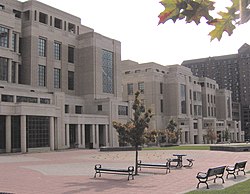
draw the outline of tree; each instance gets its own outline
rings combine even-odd
[[[166,129],[166,133],[168,138],[168,141],[171,143],[177,143],[178,140],[181,133],[181,129],[178,129],[177,126],[176,122],[172,119],[171,119],[168,124]]]
[[[208,140],[206,141],[211,141],[212,144],[216,139],[217,141],[217,135],[214,129],[208,128],[207,131],[207,135],[206,133],[205,138]]]
[[[146,143],[154,143],[158,146],[160,146],[158,145],[164,141],[161,139],[166,137],[166,132],[163,130],[157,130],[153,129],[155,130],[146,130],[144,134],[145,142]]]
[[[222,37],[223,32],[227,32],[229,36],[232,35],[233,31],[236,27],[238,25],[248,22],[250,18],[250,11],[249,7],[250,3],[250,0],[231,0],[233,4],[229,7],[226,7],[227,11],[226,12],[220,11],[217,13],[220,18],[213,17],[213,12],[215,9],[214,2],[211,0],[161,0],[161,4],[165,7],[165,10],[159,14],[159,24],[164,24],[166,21],[171,20],[175,23],[177,20],[181,20],[185,19],[186,23],[196,22],[197,26],[200,22],[201,18],[205,18],[206,23],[215,27],[209,34],[211,38],[211,41],[216,38],[220,41]]]
[[[132,108],[134,111],[133,116],[134,118],[129,120],[126,124],[119,123],[115,121],[113,123],[113,127],[117,130],[119,139],[119,142],[128,143],[135,147],[136,156],[135,159],[135,175],[139,174],[138,173],[138,149],[140,145],[144,144],[145,141],[144,136],[144,132],[146,128],[148,128],[149,123],[152,117],[152,113],[150,109],[146,110],[144,105],[139,98],[140,93],[139,91],[135,93],[135,99]]]
[[[223,135],[222,133],[222,137],[224,141],[228,141],[230,138],[230,134],[228,128],[226,128],[225,131],[222,131]]]

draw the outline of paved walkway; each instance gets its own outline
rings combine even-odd
[[[104,166],[108,167],[110,166],[119,168],[123,168],[134,164],[135,152],[131,151],[121,152],[99,152],[99,150],[72,150],[67,151],[40,153],[0,155],[0,192],[20,194],[75,194],[84,193],[88,194],[95,193],[141,194],[160,194],[164,193],[169,194],[185,193],[192,190],[196,189],[197,181],[195,177],[198,172],[205,171],[210,167],[214,167],[222,165],[231,165],[238,161],[246,160],[250,161],[250,154],[247,152],[240,152],[236,153],[232,152],[210,151],[174,151],[170,150],[148,151],[139,151],[139,157],[142,161],[149,162],[165,162],[166,158],[171,158],[173,153],[183,153],[188,155],[186,157],[196,159],[192,168],[173,169],[170,174],[165,174],[165,170],[161,169],[142,169],[142,172],[133,180],[127,181],[127,176],[123,176],[108,174],[103,174],[102,177],[93,178],[94,172],[94,165],[100,163]],[[249,174],[248,176],[239,175],[236,180],[231,177],[226,180],[225,184],[221,184],[219,179],[215,185],[211,180],[209,184],[211,189],[220,189],[250,178]],[[200,184],[201,189],[205,189],[205,184]],[[250,166],[248,163],[246,171],[250,171]]]

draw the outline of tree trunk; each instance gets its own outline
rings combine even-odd
[[[138,175],[138,145],[135,145],[136,156],[135,159],[135,175]]]

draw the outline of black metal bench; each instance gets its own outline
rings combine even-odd
[[[99,177],[101,177],[101,173],[112,174],[128,175],[128,179],[129,181],[131,176],[133,180],[134,178],[134,167],[132,166],[130,166],[126,169],[120,169],[108,168],[104,168],[100,165],[102,164],[96,164],[94,170],[95,168],[95,173],[94,178],[96,178],[96,174],[99,174]]]
[[[169,163],[168,159],[166,163],[143,163],[140,159],[137,164],[138,164],[138,168],[139,168],[141,172],[141,168],[153,168],[166,169],[166,175],[169,171],[170,174],[170,161]]]
[[[247,161],[242,161],[244,162],[238,162],[234,164],[236,165],[232,166],[227,166],[226,169],[227,173],[228,173],[226,177],[228,180],[228,175],[234,175],[234,179],[236,179],[236,177],[235,173],[237,173],[237,176],[241,170],[244,174],[245,176],[246,172],[245,174],[245,168]]]
[[[224,183],[224,181],[223,177],[226,166],[221,166],[219,167],[211,168],[210,167],[206,173],[202,172],[199,172],[196,177],[198,179],[199,183],[197,184],[197,188],[199,188],[199,184],[201,183],[205,183],[207,185],[207,189],[209,189],[209,187],[207,183],[207,181],[214,180],[214,184],[215,183],[217,178],[221,178],[222,179],[222,183]]]

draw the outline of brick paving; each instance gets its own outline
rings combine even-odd
[[[69,150],[67,151],[40,153],[18,154],[4,154],[0,155],[0,193],[31,194],[72,194],[85,193],[89,194],[94,193],[145,194],[160,194],[164,193],[169,194],[185,193],[195,189],[198,181],[195,177],[198,172],[205,171],[210,167],[215,167],[221,165],[231,165],[238,161],[246,160],[250,161],[250,154],[246,152],[199,151],[175,151],[171,150],[143,151],[139,151],[139,159],[146,162],[157,162],[162,163],[166,161],[166,158],[173,158],[173,153],[182,153],[187,154],[187,158],[191,158],[195,159],[193,168],[172,169],[170,174],[165,174],[165,169],[148,169],[144,168],[134,180],[127,181],[127,176],[114,175],[110,174],[103,174],[102,177],[94,179],[94,165],[99,163],[107,167],[125,168],[130,165],[134,165],[135,152],[131,151],[121,152],[99,152],[99,150]],[[225,181],[223,185],[219,179],[215,185],[212,180],[208,183],[211,189],[222,189],[231,185],[249,179],[250,175],[239,175],[236,180],[231,177]],[[201,184],[199,189],[205,190],[205,184]],[[250,165],[247,164],[246,171],[250,171]],[[184,164],[187,163],[184,156]]]

